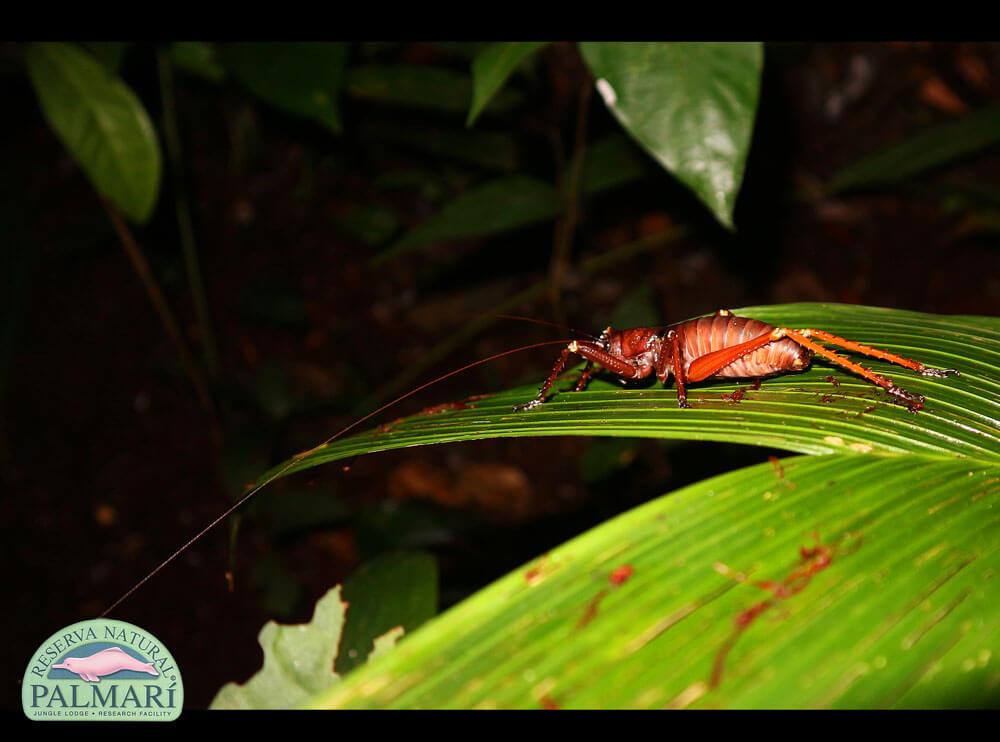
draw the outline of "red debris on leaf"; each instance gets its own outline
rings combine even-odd
[[[618,586],[628,581],[634,572],[634,568],[629,564],[625,564],[614,569],[610,575],[609,580],[613,585]]]
[[[745,392],[741,387],[730,393],[726,393],[722,395],[722,400],[735,404],[741,402],[745,397]]]
[[[584,612],[576,626],[577,629],[581,629],[591,622],[598,614],[600,605],[602,601],[607,594],[607,588],[597,593],[594,597],[588,604]]]
[[[753,623],[758,617],[780,602],[796,595],[809,585],[813,576],[830,566],[837,551],[842,555],[853,553],[861,544],[860,537],[852,549],[846,552],[839,549],[839,544],[830,545],[822,544],[818,532],[813,534],[816,546],[808,547],[802,546],[799,550],[800,563],[780,582],[770,580],[751,582],[745,577],[726,568],[726,573],[738,580],[755,586],[772,593],[773,597],[756,603],[736,616],[734,620],[734,630],[715,657],[710,683],[710,687],[715,688],[721,683],[727,656],[739,638]]]
[[[559,704],[547,694],[544,694],[539,700],[540,703],[543,709],[548,710],[561,710]]]

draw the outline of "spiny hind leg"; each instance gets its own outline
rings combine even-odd
[[[811,330],[794,330],[786,328],[777,328],[773,334],[782,337],[786,337],[811,350],[816,354],[859,375],[884,389],[892,396],[907,407],[910,411],[915,413],[922,409],[925,398],[921,395],[909,392],[895,385],[891,379],[882,376],[858,364],[811,340],[809,336],[815,332]]]
[[[946,377],[950,375],[960,376],[959,372],[954,369],[942,369],[930,368],[919,362],[893,353],[875,348],[837,336],[823,330],[811,329],[804,329],[799,332],[808,337],[814,337],[828,343],[872,357],[881,359],[908,368],[928,377]]]

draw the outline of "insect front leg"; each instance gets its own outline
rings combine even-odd
[[[568,363],[570,354],[578,354],[589,362],[584,372],[589,379],[590,363],[598,363],[612,372],[627,379],[634,379],[641,375],[640,370],[633,364],[618,356],[612,355],[596,344],[590,343],[580,343],[574,340],[562,351],[550,374],[543,384],[536,398],[526,403],[517,405],[513,408],[515,412],[530,410],[544,403],[551,388]]]

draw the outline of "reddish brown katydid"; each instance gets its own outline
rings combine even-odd
[[[754,319],[733,315],[729,310],[720,310],[712,316],[687,321],[664,329],[644,327],[618,330],[608,326],[596,341],[572,341],[563,350],[536,398],[514,408],[517,412],[543,405],[554,382],[567,366],[571,355],[579,355],[587,361],[575,387],[576,392],[584,389],[589,381],[595,362],[626,381],[646,378],[653,374],[664,384],[673,374],[680,408],[688,408],[686,385],[712,378],[759,378],[808,368],[815,353],[883,388],[897,401],[914,413],[922,409],[925,398],[896,386],[892,381],[820,345],[817,340],[897,364],[933,378],[959,374],[955,369],[936,369],[896,354],[842,338],[822,330],[776,327]]]
[[[816,353],[885,389],[893,398],[914,413],[921,409],[926,398],[895,386],[892,381],[825,348],[814,339],[904,366],[926,376],[940,377],[959,374],[956,370],[930,368],[919,362],[842,338],[820,330],[776,327],[757,320],[736,316],[727,310],[719,310],[715,315],[676,324],[665,329],[645,327],[618,330],[608,327],[596,338],[568,342],[535,399],[515,407],[515,411],[529,410],[544,403],[553,384],[566,367],[572,354],[582,356],[587,362],[575,386],[576,391],[584,390],[597,363],[624,381],[646,378],[653,374],[664,384],[674,375],[679,407],[687,408],[686,384],[713,378],[759,378],[786,372],[806,370]],[[100,615],[106,615],[207,533],[250,500],[256,493],[286,473],[302,459],[321,449],[374,416],[430,386],[467,370],[517,352],[550,345],[564,344],[567,340],[554,340],[512,349],[469,364],[423,384],[348,425],[317,446],[296,455],[287,464],[243,495],[238,501],[166,559]],[[527,319],[503,315],[512,319]]]

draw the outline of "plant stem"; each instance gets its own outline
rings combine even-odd
[[[171,170],[177,222],[188,280],[193,300],[205,365],[212,377],[218,377],[219,358],[201,272],[189,205],[183,177],[183,161],[176,107],[176,101],[171,64],[161,49],[157,54],[161,97],[163,108],[163,123],[166,148]]]
[[[157,313],[164,328],[174,344],[186,373],[194,388],[201,404],[214,418],[214,408],[205,379],[183,339],[177,322],[146,260],[127,225],[120,214],[111,203],[102,197],[101,201],[107,212],[121,244]]]
[[[564,322],[561,298],[563,285],[569,268],[573,238],[579,215],[579,192],[586,147],[587,116],[592,88],[591,81],[588,77],[579,94],[574,149],[567,173],[559,185],[564,207],[563,216],[556,221],[554,245],[549,274],[549,299],[557,322]]]

